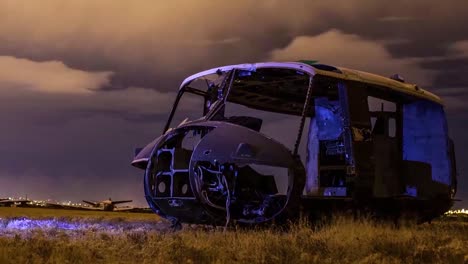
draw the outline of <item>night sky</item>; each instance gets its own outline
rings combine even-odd
[[[464,200],[455,207],[468,207],[468,14],[468,1],[349,1],[216,1],[206,0],[188,1],[44,0],[38,1],[0,0],[0,197],[27,195],[32,198],[78,201],[82,199],[133,199],[136,205],[146,206],[142,186],[142,171],[130,166],[135,147],[143,146],[160,134],[180,83],[188,75],[220,65],[260,61],[312,59],[328,64],[358,69],[388,76],[399,72],[405,79],[441,96],[445,101],[450,133],[455,141],[459,175],[458,198]]]

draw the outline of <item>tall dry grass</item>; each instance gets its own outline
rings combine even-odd
[[[27,234],[19,232],[10,236],[0,237],[0,263],[289,263],[464,263],[468,263],[468,221],[435,221],[431,224],[394,226],[388,223],[377,223],[368,219],[355,220],[344,217],[338,217],[328,224],[312,226],[304,222],[291,226],[288,230],[274,229],[252,230],[231,230],[226,232],[186,227],[183,231],[174,233],[148,230],[132,230],[113,233],[102,231],[82,230],[78,235],[61,230],[29,230]]]

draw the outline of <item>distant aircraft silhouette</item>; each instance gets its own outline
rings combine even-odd
[[[113,211],[116,209],[117,209],[115,205],[117,204],[128,203],[132,202],[132,200],[126,200],[112,201],[111,197],[107,200],[99,201],[93,201],[83,200],[84,203],[88,204],[97,209],[101,209],[105,211]]]

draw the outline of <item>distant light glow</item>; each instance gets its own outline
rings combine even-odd
[[[463,214],[464,214],[468,215],[468,210],[466,209],[459,209],[457,210],[450,210],[445,213],[445,215]]]

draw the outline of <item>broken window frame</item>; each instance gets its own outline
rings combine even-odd
[[[309,113],[309,109],[311,106],[312,95],[313,85],[313,79],[314,75],[308,72],[295,69],[298,73],[299,71],[304,75],[308,76],[308,86],[306,92],[306,98],[305,98],[301,108],[302,108],[300,115],[296,115],[301,117],[298,130],[297,135],[294,146],[290,148],[293,152],[294,155],[298,156],[298,150],[303,132],[305,124],[305,120]],[[223,108],[225,106],[233,86],[233,82],[239,73],[247,71],[253,71],[246,69],[238,69],[234,68],[225,82],[230,84],[224,87],[223,98],[217,101],[217,105],[210,110],[205,117],[205,120],[212,120]],[[245,106],[254,110],[258,110],[273,113],[271,114],[277,113],[289,115],[295,115],[286,111],[283,112],[279,111],[267,110],[260,107],[253,107],[252,105],[237,103],[232,102],[232,103],[241,105]],[[265,67],[260,69],[277,68],[287,70],[291,70],[290,68],[276,67]],[[288,146],[285,147],[289,148]]]
[[[194,95],[202,96],[204,100],[203,116],[199,118],[207,121],[210,111],[216,108],[217,103],[225,97],[224,95],[226,90],[226,82],[231,79],[233,70],[225,72],[218,72],[215,74],[221,75],[225,75],[217,91],[218,94],[215,102],[211,102],[209,107],[207,103],[210,99],[211,94],[209,90],[211,87],[207,80],[207,87],[208,85],[207,91],[203,91],[199,89],[191,87],[190,86],[191,83],[199,79],[202,79],[208,75],[201,76],[198,78],[192,80],[180,88],[176,98],[165,126],[163,130],[163,134],[167,132],[170,127],[175,114],[178,108],[181,98],[186,93],[196,94]],[[221,94],[218,93],[221,92]]]

